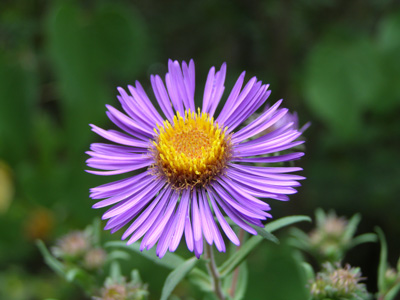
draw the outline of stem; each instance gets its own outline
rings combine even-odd
[[[233,299],[235,294],[237,283],[238,283],[239,273],[240,267],[238,266],[235,270],[233,275],[231,288],[230,289],[230,295]],[[245,232],[243,229],[240,229],[239,234],[239,238],[240,244],[237,248],[237,251],[241,249],[240,248],[242,244],[244,238]]]
[[[209,260],[209,261],[206,266],[209,274],[211,276],[215,293],[219,300],[225,300],[225,297],[222,290],[220,277],[215,261],[213,253],[212,246],[207,243],[206,243],[205,247],[206,255]]]

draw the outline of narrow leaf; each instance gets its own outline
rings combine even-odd
[[[120,264],[118,262],[114,261],[111,265],[110,270],[110,276],[114,281],[119,282],[120,279],[122,275],[121,276],[121,271]]]
[[[357,227],[360,221],[361,221],[361,217],[360,214],[355,214],[349,221],[347,227],[346,225],[346,230],[344,233],[344,239],[346,240],[350,240],[354,235],[357,229]]]
[[[279,244],[279,241],[277,237],[271,233],[267,231],[263,228],[261,228],[252,224],[247,223],[258,232],[257,233],[265,239],[277,244]]]
[[[250,238],[247,242],[243,244],[241,248],[236,252],[226,261],[223,264],[219,269],[219,273],[220,273],[222,277],[229,275],[235,268],[243,262],[250,253],[264,238],[258,235]],[[279,229],[292,224],[303,221],[311,221],[310,217],[304,216],[288,216],[290,217],[285,217],[269,223],[265,227],[265,231],[272,232]]]
[[[383,295],[384,294],[386,289],[385,280],[385,273],[387,269],[387,245],[385,237],[383,232],[380,227],[376,227],[375,230],[377,233],[381,244],[380,259],[378,269],[378,288],[379,294]]]
[[[269,223],[265,226],[265,230],[270,231],[268,232],[273,232],[284,227],[291,225],[295,223],[302,222],[304,221],[311,222],[311,218],[307,216],[301,215],[297,215],[293,216],[290,216],[281,218],[277,220],[273,221]]]
[[[247,287],[248,281],[248,270],[246,262],[244,262],[240,265],[239,272],[239,276],[236,289],[234,295],[234,300],[240,300],[245,299],[245,295]]]
[[[194,257],[188,260],[187,260],[172,271],[168,276],[163,287],[161,296],[161,300],[167,300],[169,296],[170,296],[172,292],[178,284],[196,265],[199,261],[196,257]]]
[[[45,245],[42,240],[37,240],[36,244],[40,251],[43,257],[46,264],[55,272],[59,275],[64,277],[65,273],[65,268],[63,264],[53,256],[50,253]]]
[[[349,246],[349,248],[352,248],[358,245],[365,243],[375,242],[377,241],[377,237],[376,234],[372,233],[366,233],[353,238]]]
[[[400,290],[400,283],[398,283],[398,284],[391,288],[387,293],[384,298],[384,300],[394,300],[399,299],[395,297],[398,295],[398,294]]]
[[[159,265],[163,266],[169,269],[174,269],[180,265],[184,262],[183,258],[175,254],[167,252],[163,258],[161,259],[157,257],[155,248],[149,249],[151,250],[140,251],[140,245],[136,243],[130,245],[126,245],[126,243],[122,241],[112,241],[106,243],[104,247],[115,247],[127,249],[137,253]]]
[[[315,217],[317,225],[317,227],[322,227],[324,223],[326,218],[326,214],[325,213],[321,208],[317,208],[315,212]]]

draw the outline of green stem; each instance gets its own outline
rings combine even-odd
[[[209,274],[211,276],[213,284],[214,291],[216,296],[221,300],[225,300],[225,297],[222,290],[220,276],[214,258],[212,246],[207,243],[205,243],[205,253],[209,261],[206,266]]]

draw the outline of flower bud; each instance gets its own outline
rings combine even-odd
[[[369,299],[369,295],[364,284],[358,283],[363,279],[359,268],[352,268],[348,265],[343,268],[338,264],[335,266],[329,263],[323,264],[323,270],[319,273],[317,275],[315,279],[310,286],[310,291],[312,296],[311,300],[334,299]]]

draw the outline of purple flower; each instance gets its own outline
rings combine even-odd
[[[219,114],[215,114],[225,88],[226,63],[217,72],[214,66],[210,69],[204,89],[202,108],[195,108],[195,70],[193,61],[180,63],[170,60],[168,66],[169,70],[165,77],[166,87],[160,76],[150,76],[152,87],[162,115],[155,107],[138,81],[135,86],[128,86],[129,95],[123,88],[118,88],[120,93],[118,97],[125,114],[108,105],[107,114],[111,121],[124,132],[107,130],[91,125],[93,131],[115,144],[93,143],[87,153],[92,157],[87,160],[88,167],[99,169],[87,171],[97,175],[113,175],[130,173],[129,177],[91,189],[91,198],[99,200],[92,208],[111,206],[103,215],[103,219],[108,219],[105,229],[114,232],[129,224],[122,237],[129,245],[142,238],[140,250],[150,249],[157,243],[156,255],[163,257],[167,251],[175,251],[184,235],[189,250],[199,257],[203,251],[203,237],[210,246],[214,243],[219,252],[226,249],[222,233],[237,246],[241,242],[224,217],[228,217],[239,226],[251,234],[257,234],[252,225],[263,227],[262,221],[271,218],[269,205],[258,198],[269,198],[288,201],[288,195],[296,192],[295,188],[304,177],[288,173],[302,170],[297,167],[278,167],[268,164],[290,161],[302,157],[303,153],[281,153],[304,142],[296,140],[302,133],[289,123],[259,137],[253,138],[281,120],[289,111],[280,107],[281,100],[265,111],[250,124],[244,125],[246,120],[262,106],[270,94],[269,87],[253,77],[243,87],[245,72],[240,75]]]

